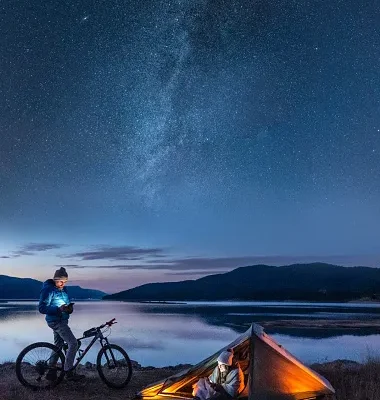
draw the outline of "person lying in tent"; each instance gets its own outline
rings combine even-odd
[[[210,376],[206,378],[201,378],[193,387],[193,395],[196,400],[229,400],[237,396],[244,390],[244,375],[237,361],[233,358],[233,350],[229,349],[227,351],[223,351],[219,356],[217,360],[218,364]]]

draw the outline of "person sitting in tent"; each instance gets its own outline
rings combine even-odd
[[[200,400],[229,400],[237,396],[244,388],[244,375],[237,361],[233,358],[233,350],[229,349],[221,353],[217,359],[218,363],[211,375],[207,378],[202,378],[193,386],[193,394],[194,398],[198,398]]]

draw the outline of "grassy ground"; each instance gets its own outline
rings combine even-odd
[[[34,392],[22,386],[17,379],[15,372],[15,367],[14,363],[7,363],[0,366],[0,400],[100,400],[117,400],[121,399],[125,400],[132,399],[136,393],[149,384],[161,379],[163,379],[183,369],[164,368],[147,370],[140,370],[134,371],[131,381],[126,388],[120,390],[108,388],[100,379],[95,369],[91,370],[79,371],[86,375],[86,379],[78,383],[64,381],[55,388],[50,390]]]
[[[336,396],[337,400],[380,400],[380,360],[368,360],[365,364],[361,364],[335,361],[335,362],[312,366],[316,371],[329,380],[329,381],[336,390]]]
[[[15,367],[13,363],[7,363],[0,366],[0,400],[106,400],[132,399],[136,393],[149,384],[169,376],[183,369],[183,367],[176,368],[163,368],[135,370],[130,383],[125,389],[119,390],[108,388],[100,379],[95,370],[85,370],[86,379],[79,383],[63,382],[57,387],[49,391],[33,392],[23,387],[18,381],[15,374]],[[370,360],[363,364],[337,361],[330,363],[312,365],[312,368],[328,379],[335,389],[337,400],[380,400],[380,360]]]

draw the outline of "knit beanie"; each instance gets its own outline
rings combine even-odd
[[[61,269],[55,271],[54,278],[54,280],[63,280],[67,281],[68,279],[68,275],[65,268],[63,267],[59,268]]]
[[[233,351],[230,349],[226,350],[228,351],[223,351],[219,356],[217,360],[219,363],[231,366],[232,365],[233,357]]]

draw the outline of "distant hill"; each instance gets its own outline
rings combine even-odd
[[[257,265],[238,268],[232,271],[222,274],[211,275],[195,280],[189,280],[178,282],[155,283],[147,284],[131,289],[110,295],[105,295],[104,300],[168,301],[201,300],[213,301],[218,300],[294,300],[317,301],[348,301],[364,297],[375,298],[380,294],[380,269],[365,267],[345,267],[321,263],[314,263],[310,264],[297,264],[279,267],[264,265]]]
[[[0,299],[38,299],[42,285],[42,282],[29,278],[20,278],[3,275],[0,275]],[[98,290],[88,289],[84,289],[79,286],[71,286],[67,286],[70,298],[75,299],[101,299],[106,293]]]

